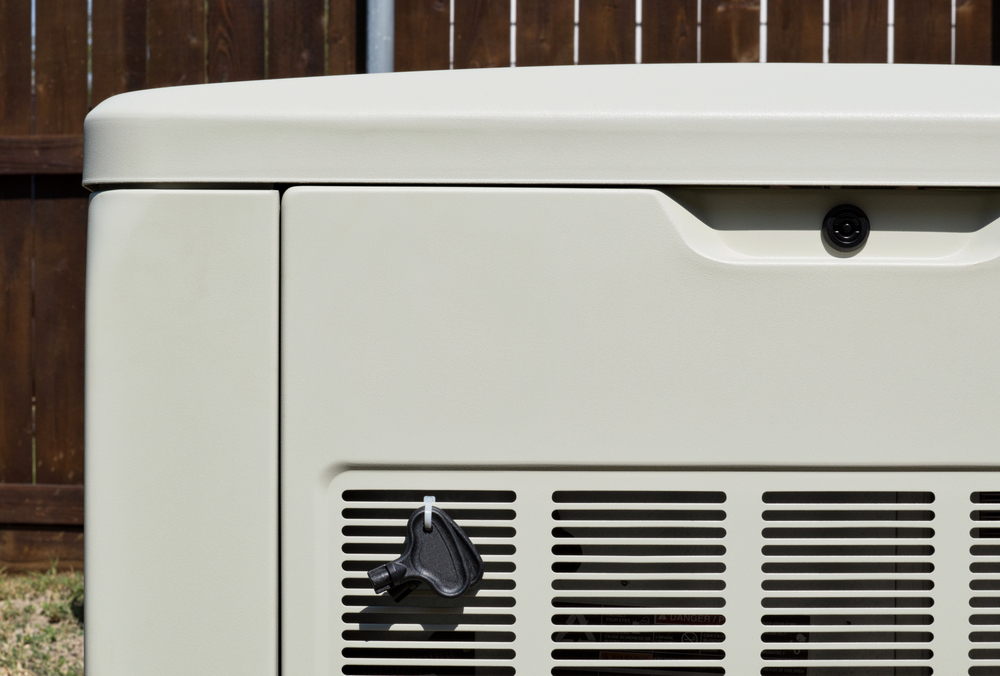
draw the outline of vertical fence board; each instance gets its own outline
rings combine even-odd
[[[84,117],[88,111],[87,72],[87,4],[79,0],[37,0],[36,12],[35,97],[35,132],[41,134],[61,134],[82,133]]]
[[[951,62],[951,0],[906,0],[895,2],[894,37],[894,63],[932,63],[945,64]]]
[[[703,62],[758,62],[760,55],[760,7],[759,0],[702,0],[702,45],[701,56]]]
[[[358,37],[358,0],[330,0],[329,10],[328,41],[328,54],[327,73],[332,75],[357,73]],[[362,13],[367,10],[363,3],[361,9]]]
[[[264,0],[208,0],[207,29],[208,48],[207,65],[207,78],[209,82],[220,82],[262,79],[264,75]]]
[[[830,34],[829,59],[831,63],[886,63],[888,56],[888,0],[830,0]]]
[[[146,39],[147,17],[145,0],[93,0],[92,19],[92,78],[91,107],[95,106],[106,98],[124,92],[137,90],[146,87]]]
[[[993,47],[992,42],[993,14],[992,0],[957,0],[956,17],[955,54],[957,64],[987,65],[991,63]]]
[[[462,68],[502,67],[510,65],[510,0],[464,0],[455,4],[454,29],[454,68]]]
[[[325,15],[324,0],[282,0],[268,3],[268,32],[267,77],[272,78],[319,76],[325,73],[325,46],[326,32],[324,23]]]
[[[50,483],[80,483],[83,478],[83,396],[84,300],[87,198],[78,175],[56,176],[35,176],[33,243],[35,266],[34,301],[34,366],[36,471],[38,480]],[[37,0],[36,47],[35,133],[43,134],[81,133],[87,108],[87,5],[79,0]]]
[[[579,64],[635,63],[636,6],[634,0],[579,0]]]
[[[206,82],[205,55],[205,23],[204,0],[148,0],[148,87],[154,87],[195,84]]]
[[[31,4],[22,0],[0,0],[0,134],[31,134],[31,110],[32,102],[31,79]]]
[[[574,52],[574,0],[518,0],[516,7],[516,62],[518,66],[569,65],[573,64]]]
[[[642,62],[647,63],[662,63],[695,62],[697,58],[697,0],[643,0],[642,11]]]
[[[32,252],[31,229],[31,178],[27,176],[0,176],[0,375],[0,479],[2,483],[32,482],[32,401],[33,387],[31,349],[31,282]]]
[[[436,70],[449,68],[450,15],[449,2],[445,0],[395,0],[395,54],[394,70],[401,71]]]
[[[27,176],[1,176],[0,181],[0,482],[32,482],[32,402],[33,388],[31,362],[31,178]],[[31,5],[23,0],[0,0],[0,134],[27,135],[31,133],[32,94],[31,87]]]
[[[34,239],[35,273],[35,317],[36,469],[38,483],[83,483],[84,298],[87,224],[87,193],[80,185],[80,175],[36,176]]]
[[[823,62],[823,0],[769,0],[767,7],[767,62]]]

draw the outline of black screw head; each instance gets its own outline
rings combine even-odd
[[[870,232],[870,223],[864,211],[855,206],[846,204],[835,207],[828,212],[824,219],[822,229],[824,237],[829,245],[838,250],[844,252],[856,251],[864,245]]]

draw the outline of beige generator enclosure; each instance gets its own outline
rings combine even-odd
[[[278,80],[141,91],[104,101],[86,119],[85,182],[91,190],[87,310],[87,670],[97,676],[246,674],[260,676],[697,676],[702,674],[837,676],[1000,676],[1000,75],[990,68],[760,64],[509,69]],[[428,582],[379,594],[368,575],[418,544],[421,509],[431,530],[449,517],[482,559],[482,577],[450,596]]]

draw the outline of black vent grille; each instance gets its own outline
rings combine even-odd
[[[511,661],[515,656],[515,582],[511,575],[514,570],[515,492],[502,490],[435,490],[434,486],[412,490],[347,490],[342,492],[343,605],[349,610],[341,617],[346,627],[342,633],[343,675],[454,676],[508,676],[516,673]],[[437,505],[446,511],[466,531],[485,561],[485,575],[475,591],[455,599],[443,599],[422,586],[398,603],[387,595],[376,596],[366,575],[367,571],[402,554],[406,520],[422,503],[425,495],[435,495]]]
[[[928,492],[785,491],[764,493],[763,598],[763,659],[774,664],[761,669],[762,675],[799,674],[818,676],[922,676],[931,674],[933,606],[932,591],[934,495]]]
[[[973,663],[968,672],[971,676],[1000,676],[1000,503],[1000,491],[992,492],[975,492],[970,496],[974,507],[971,513],[972,527],[970,532],[973,542],[970,551],[973,559],[969,569],[973,576],[969,586],[972,591],[970,622],[972,626],[969,638],[972,645],[969,656]]]
[[[725,493],[716,491],[558,491],[553,494],[552,530],[553,578],[553,676],[568,676],[605,674],[663,676],[725,673],[719,663],[725,656],[724,609]]]

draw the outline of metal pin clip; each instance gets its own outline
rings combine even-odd
[[[424,496],[424,523],[423,527],[425,532],[431,532],[433,528],[432,523],[432,507],[435,502],[435,496]]]

